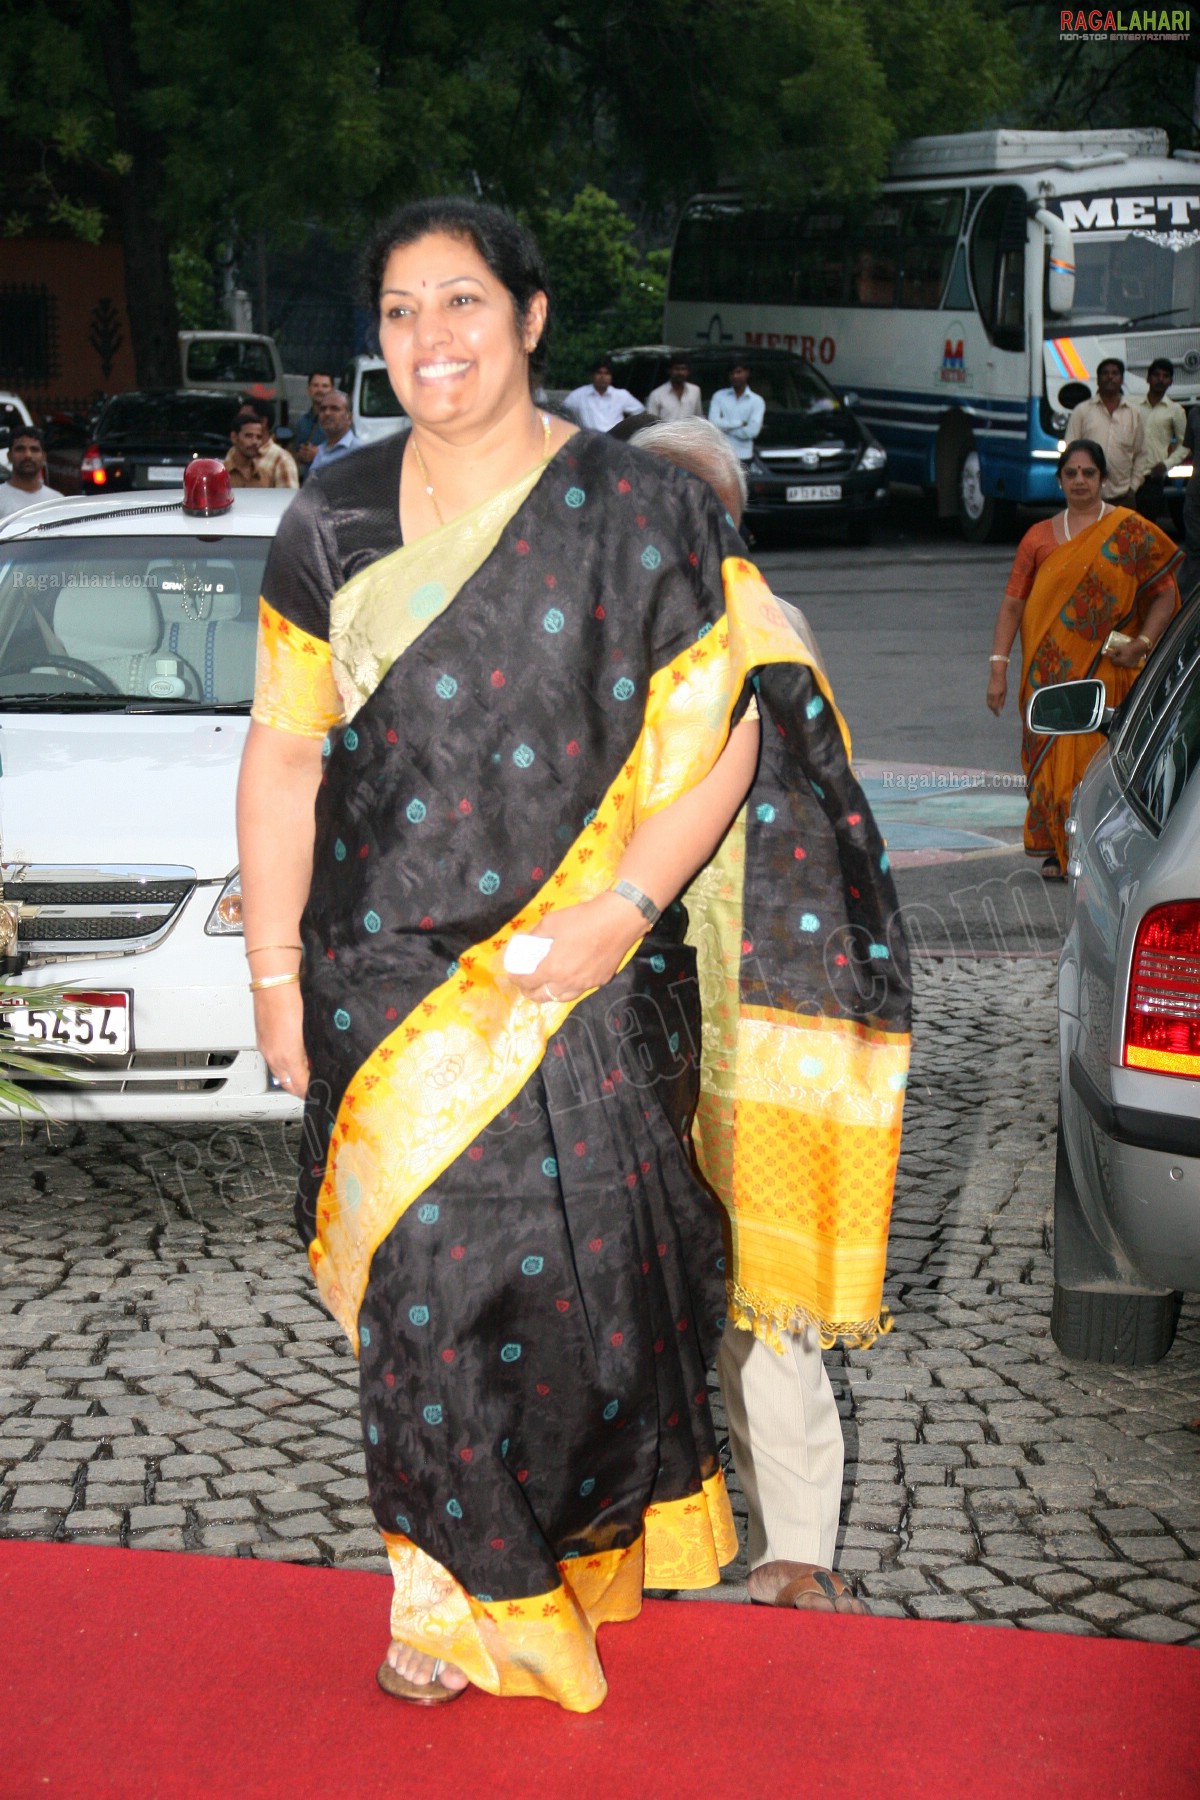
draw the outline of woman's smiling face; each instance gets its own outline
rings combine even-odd
[[[381,285],[379,326],[381,350],[395,392],[414,422],[431,426],[486,426],[519,400],[529,396],[528,351],[536,345],[545,319],[545,295],[535,295],[519,330],[511,293],[489,268],[470,241],[437,232],[391,251]]]

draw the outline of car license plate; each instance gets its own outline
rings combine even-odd
[[[113,1055],[127,1054],[130,1048],[130,992],[68,992],[60,1013],[53,1007],[4,1007],[0,1016],[12,1037],[34,1048],[45,1048],[54,1054]]]
[[[177,485],[182,485],[184,470],[179,466],[153,467],[146,468],[146,479],[151,482],[158,482]]]
[[[840,484],[812,485],[787,487],[786,497],[789,503],[817,502],[833,502],[840,501],[842,497],[842,489]]]

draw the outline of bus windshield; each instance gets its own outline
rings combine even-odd
[[[1130,233],[1121,237],[1076,237],[1076,284],[1072,323],[1076,328],[1089,324],[1108,324],[1122,327],[1168,325],[1179,326],[1200,323],[1200,234],[1188,233],[1195,241],[1180,247],[1153,241],[1156,236],[1167,240],[1168,234]],[[1047,325],[1049,336],[1061,331],[1060,322]]]

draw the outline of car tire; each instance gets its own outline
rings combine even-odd
[[[1181,1294],[1149,1295],[1064,1288],[1054,1284],[1050,1333],[1062,1354],[1073,1360],[1128,1367],[1144,1367],[1158,1362],[1169,1352],[1174,1339],[1182,1300]]]
[[[960,455],[956,479],[959,528],[962,536],[967,542],[983,544],[1001,541],[1012,535],[1016,509],[1012,503],[983,493],[978,449],[972,444],[964,447]]]

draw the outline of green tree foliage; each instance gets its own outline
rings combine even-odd
[[[905,135],[1025,122],[1092,122],[1168,124],[1177,136],[1187,117],[1192,64],[1166,77],[1160,56],[1103,68],[1061,60],[1048,8],[1009,0],[611,0],[341,0],[215,0],[191,9],[173,0],[0,0],[0,144],[8,168],[0,214],[14,231],[46,216],[85,238],[114,225],[124,241],[134,351],[141,381],[172,379],[181,287],[173,249],[211,255],[218,242],[291,244],[315,224],[350,243],[396,203],[423,192],[476,191],[537,215],[557,245],[572,240],[594,285],[564,302],[563,343],[593,341],[589,312],[605,318],[605,339],[649,333],[656,274],[636,245],[664,241],[675,209],[687,193],[732,181],[762,198],[789,199],[817,186],[866,194],[885,172],[892,145]],[[605,191],[635,220],[636,239],[601,202]],[[557,249],[553,259],[569,282],[574,265]]]
[[[1200,37],[1193,32],[1183,44],[1126,43],[1122,41],[1065,43],[1060,40],[1060,9],[1029,0],[1004,0],[1004,10],[1025,75],[1020,111],[1012,122],[1047,130],[1155,125],[1167,131],[1174,147],[1200,149],[1200,111],[1197,104],[1197,83],[1200,79]]]
[[[574,385],[584,379],[596,355],[623,343],[656,342],[661,335],[666,256],[662,251],[643,257],[635,244],[633,223],[612,198],[591,184],[585,186],[565,210],[545,209],[531,218],[547,258],[555,308],[551,337],[550,382],[556,385]]]

